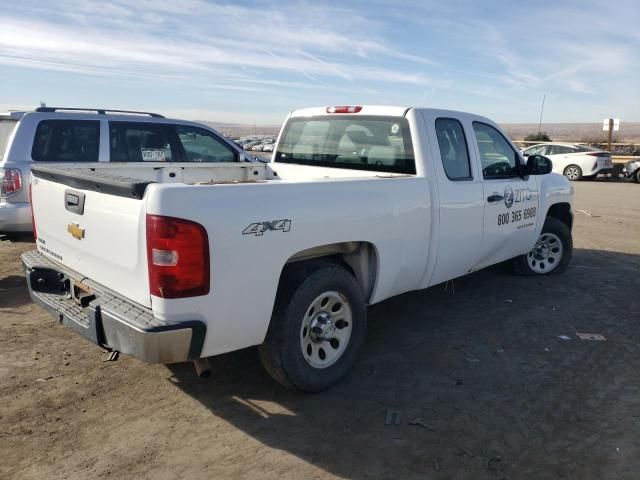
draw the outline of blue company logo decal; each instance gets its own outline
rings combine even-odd
[[[505,187],[504,196],[504,201],[505,205],[507,208],[511,208],[514,202],[514,194],[513,190],[510,185]]]

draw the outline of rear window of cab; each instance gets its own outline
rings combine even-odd
[[[414,155],[407,118],[395,117],[355,115],[341,115],[337,116],[291,118],[286,125],[274,157],[277,162],[326,167],[408,174],[416,174]]]

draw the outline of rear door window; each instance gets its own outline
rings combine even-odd
[[[59,162],[99,162],[99,138],[100,126],[99,121],[83,120],[44,120],[38,123],[32,149],[32,158],[36,161]]]
[[[177,161],[177,143],[174,133],[169,125],[138,122],[120,122],[114,121],[109,123],[110,137],[110,161],[115,162],[168,162]]]
[[[437,136],[441,159],[446,174],[449,179],[454,181],[463,180],[471,180],[472,178],[468,150],[463,128],[461,124],[458,120],[449,118],[438,118],[435,123],[436,132]]]
[[[539,145],[537,146],[531,147],[525,150],[524,152],[528,155],[545,155],[546,149],[549,148],[545,145]]]
[[[183,149],[185,157],[185,161],[192,162],[233,162],[237,160],[235,150],[211,132],[201,128],[190,126],[180,125],[176,125],[175,128]]]
[[[547,147],[549,148],[549,150],[547,154],[550,155],[557,155],[564,154],[575,153],[573,149],[569,147],[558,145],[551,145]]]

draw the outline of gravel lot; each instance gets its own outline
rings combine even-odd
[[[515,278],[498,266],[458,280],[446,290],[443,285],[395,298],[370,308],[370,327],[364,351],[354,373],[334,389],[318,395],[299,395],[279,387],[263,372],[253,348],[212,359],[213,376],[199,381],[190,365],[152,366],[125,357],[116,362],[101,362],[101,350],[56,323],[50,316],[30,303],[17,257],[34,246],[30,241],[0,243],[0,479],[114,478],[256,478],[293,479],[308,478],[605,479],[637,478],[640,471],[640,226],[640,184],[580,181],[576,186],[576,210],[574,258],[565,276],[542,278]],[[579,340],[575,332],[601,333],[607,341]],[[389,411],[398,412],[399,424],[384,424]]]

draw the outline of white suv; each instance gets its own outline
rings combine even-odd
[[[71,162],[229,162],[258,161],[254,156],[243,151],[240,147],[209,127],[197,123],[167,118],[155,113],[114,110],[41,107],[29,112],[12,112],[0,114],[0,177],[2,181],[0,192],[0,233],[28,232],[32,230],[28,189],[30,170],[32,163]]]

